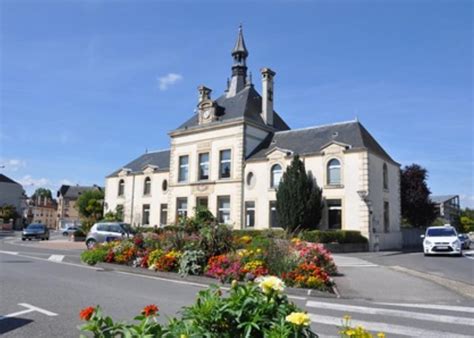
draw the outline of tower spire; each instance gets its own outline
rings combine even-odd
[[[240,24],[239,27],[237,39],[234,47],[232,50],[231,54],[233,58],[232,75],[228,92],[227,93],[227,97],[235,96],[238,92],[245,88],[247,81],[247,71],[246,60],[249,54],[247,49],[245,45],[243,34],[242,24]]]

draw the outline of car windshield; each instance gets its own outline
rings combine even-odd
[[[455,231],[451,228],[437,228],[433,229],[428,229],[427,234],[427,236],[432,237],[445,237],[456,236],[456,235]]]
[[[41,230],[43,229],[43,225],[37,224],[32,224],[28,225],[27,229],[30,230]]]

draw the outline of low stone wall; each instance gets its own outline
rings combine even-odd
[[[422,248],[423,242],[423,238],[419,237],[425,233],[425,229],[421,228],[403,228],[401,229],[402,235],[402,242],[403,248],[407,249],[411,249]]]
[[[342,253],[359,252],[363,252],[368,251],[368,244],[366,243],[347,243],[343,244],[335,243],[327,243],[323,246],[333,253]]]

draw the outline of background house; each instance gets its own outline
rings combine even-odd
[[[437,215],[439,217],[447,221],[445,223],[455,223],[460,215],[461,213],[460,200],[458,195],[436,195],[434,196],[430,196],[432,202],[434,203]]]
[[[26,195],[22,185],[18,183],[10,178],[0,173],[0,207],[12,206],[15,210],[16,216],[13,220],[12,226],[16,228],[22,228],[22,216],[26,207]],[[1,220],[0,223],[7,223],[11,220],[7,219],[3,219],[2,215],[0,215]]]
[[[76,202],[80,195],[86,191],[91,190],[103,190],[103,188],[96,185],[90,186],[82,186],[62,185],[57,193],[57,227],[60,228],[67,223],[80,223],[80,217],[79,212],[76,206]]]

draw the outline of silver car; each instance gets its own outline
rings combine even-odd
[[[98,223],[94,224],[87,235],[85,242],[88,248],[92,248],[98,243],[102,243],[111,241],[119,239],[131,237],[130,228],[128,224],[116,222],[107,222],[105,223]]]

